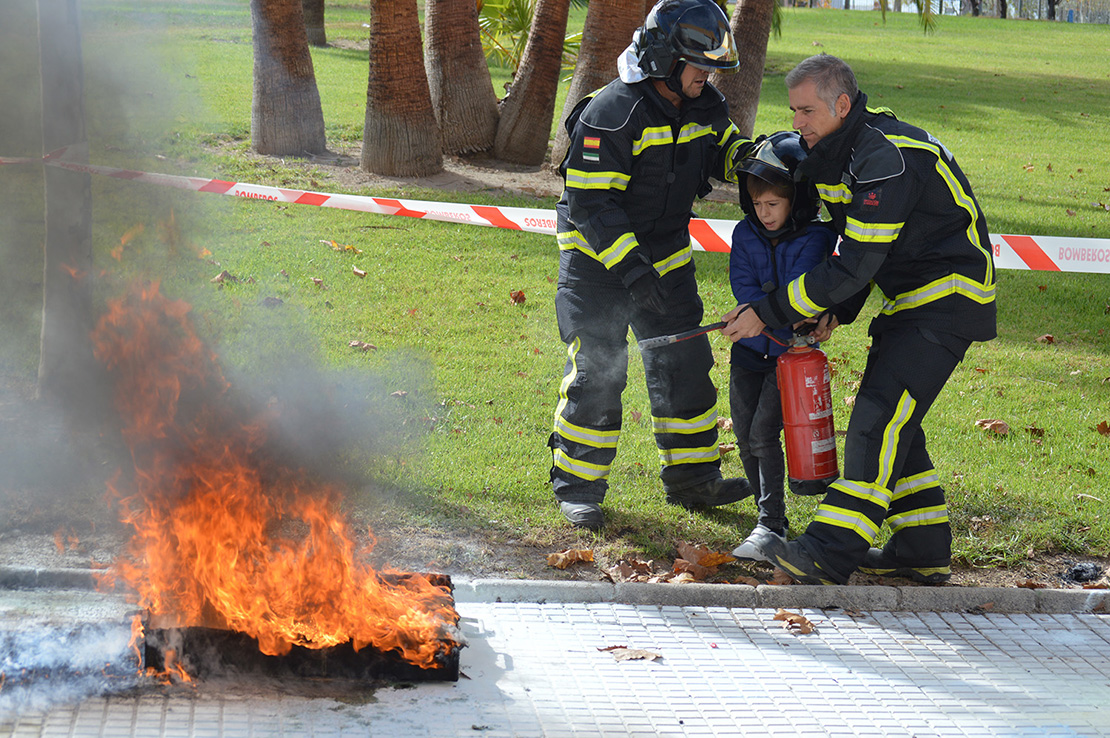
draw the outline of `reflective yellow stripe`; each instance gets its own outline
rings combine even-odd
[[[687,244],[687,247],[653,264],[654,267],[660,276],[662,276],[689,263],[692,259],[692,246]]]
[[[665,418],[652,416],[653,433],[667,433],[690,434],[704,432],[716,428],[717,422],[717,414],[714,408],[698,416],[691,418]]]
[[[613,448],[617,446],[620,430],[605,430],[591,429],[569,423],[564,418],[556,416],[554,429],[557,434],[568,440],[597,448]]]
[[[681,128],[676,143],[687,143],[707,135],[713,135],[713,130],[711,126],[697,124],[695,123],[688,123]]]
[[[557,233],[557,239],[560,250],[566,250],[579,249],[593,254],[584,236],[578,230],[573,231]]]
[[[848,216],[845,227],[845,236],[862,243],[892,243],[898,238],[904,223],[866,223]]]
[[[580,478],[590,481],[594,481],[607,478],[611,466],[594,464],[571,458],[563,450],[556,448],[554,452],[554,465],[558,468]]]
[[[893,491],[892,500],[897,500],[907,496],[931,487],[939,486],[939,479],[934,469],[931,469],[915,475],[901,479],[895,487]]]
[[[876,483],[884,487],[889,487],[900,436],[905,426],[911,418],[916,406],[916,401],[909,395],[908,391],[903,391],[891,419],[884,429],[882,439],[879,456],[879,468]]]
[[[642,131],[641,138],[634,141],[632,150],[633,156],[638,156],[649,147],[657,145],[671,145],[674,141],[674,136],[670,126],[663,126],[659,127],[647,127]]]
[[[668,466],[681,464],[714,462],[720,458],[718,445],[714,445],[710,447],[659,449],[659,457],[663,466]]]
[[[818,509],[812,522],[817,523],[823,523],[853,531],[862,538],[870,545],[878,534],[878,528],[871,520],[861,513],[843,508],[823,504]]]
[[[848,186],[842,183],[831,185],[818,183],[817,188],[818,192],[821,199],[833,204],[850,204],[852,201],[852,193]]]
[[[616,239],[610,247],[602,251],[597,257],[605,266],[607,269],[618,263],[639,244],[633,232],[623,234]]]
[[[818,305],[809,298],[805,288],[804,282],[806,275],[803,274],[789,284],[787,290],[790,305],[796,311],[806,317],[811,317],[816,315],[824,310],[823,306]]]
[[[970,223],[966,232],[969,242],[984,256],[986,271],[983,285],[993,285],[993,264],[989,244],[985,245],[980,240],[978,229],[979,212],[970,193],[964,190],[954,172],[947,163],[946,149],[937,142],[925,142],[912,138],[901,136],[887,136],[897,147],[916,148],[929,151],[936,156],[936,169],[946,183],[957,206],[965,210],[970,215]]]
[[[829,486],[852,496],[877,505],[885,509],[890,506],[891,492],[886,488],[880,485],[841,478],[837,480]]]
[[[582,170],[568,168],[566,174],[565,187],[569,189],[614,189],[622,191],[626,189],[630,180],[630,175],[620,172],[613,171],[589,172]]]
[[[909,527],[948,523],[949,519],[946,505],[927,507],[889,516],[887,522],[893,532]]]
[[[923,306],[950,295],[957,294],[982,304],[990,303],[995,299],[996,285],[980,283],[962,274],[950,274],[927,284],[922,287],[886,300],[881,310],[882,314],[892,314],[905,310]]]
[[[566,373],[559,387],[559,399],[555,413],[555,425],[554,430],[558,431],[558,423],[565,409],[568,399],[568,390],[575,380],[578,373],[576,356],[581,346],[581,339],[577,337],[567,344],[567,352],[569,369]]]

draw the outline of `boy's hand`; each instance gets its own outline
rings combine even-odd
[[[727,325],[721,329],[722,333],[734,342],[744,338],[748,338],[756,336],[764,329],[765,325],[755,312],[749,309],[750,304],[744,304],[736,307],[725,314],[722,319]]]

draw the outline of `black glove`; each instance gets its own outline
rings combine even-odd
[[[654,272],[647,272],[631,283],[628,287],[634,304],[643,311],[659,314],[663,314],[667,311],[666,294],[661,285],[660,278],[656,276]]]

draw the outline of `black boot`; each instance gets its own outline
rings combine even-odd
[[[733,478],[727,479],[718,477],[701,484],[677,490],[668,490],[666,497],[667,503],[692,510],[721,506],[742,500],[753,495],[755,491],[746,478]]]
[[[599,503],[560,501],[560,509],[565,518],[575,527],[593,530],[600,530],[604,525],[604,515]]]
[[[950,562],[939,561],[910,563],[896,558],[882,549],[871,547],[858,568],[860,572],[879,576],[905,578],[924,584],[942,584],[948,581],[951,576]]]

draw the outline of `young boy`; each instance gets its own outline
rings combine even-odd
[[[760,142],[738,168],[748,176],[740,181],[739,202],[746,216],[733,230],[730,263],[730,281],[737,304],[754,303],[779,286],[783,286],[825,259],[832,251],[837,239],[833,231],[814,220],[820,207],[815,186],[808,182],[795,182],[795,169],[806,156],[796,132],[781,131]],[[788,526],[784,489],[785,468],[780,436],[784,425],[776,373],[777,358],[792,342],[792,330],[784,328],[735,342],[731,352],[730,399],[733,427],[746,476],[756,491],[758,522],[751,534],[732,554],[739,559],[755,559],[760,544],[768,537],[785,538]]]

